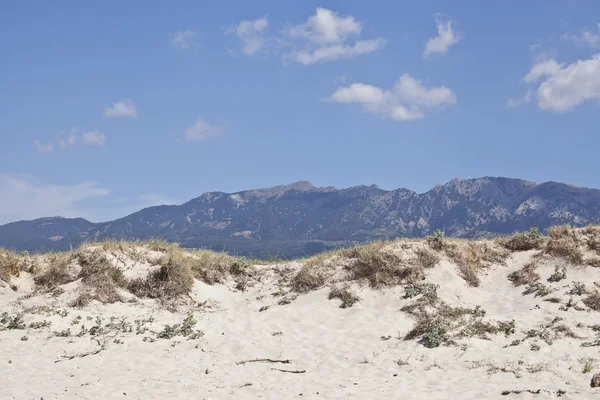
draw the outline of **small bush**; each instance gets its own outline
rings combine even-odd
[[[564,279],[566,279],[567,275],[565,267],[560,267],[556,266],[554,272],[548,279],[549,282],[558,282]]]
[[[307,293],[313,290],[321,288],[325,283],[325,278],[322,272],[318,270],[316,264],[309,262],[304,265],[292,279],[291,284],[294,291],[301,293]]]
[[[587,306],[593,310],[598,311],[600,311],[600,291],[596,290],[592,293],[590,293],[587,297],[583,299],[583,303]]]
[[[23,260],[12,251],[4,251],[0,249],[0,280],[7,282],[13,277],[19,277],[20,273],[23,268],[25,264]]]
[[[592,358],[585,358],[580,360],[582,364],[582,373],[587,374],[593,371],[595,367],[596,363],[596,360]]]
[[[575,229],[570,226],[556,226],[548,229],[548,233],[549,239],[546,245],[544,252],[552,256],[564,258],[574,264],[578,265],[583,264],[583,253],[581,249],[581,239],[579,233]]]
[[[18,313],[11,317],[8,313],[4,312],[0,317],[0,324],[5,325],[5,328],[9,330],[22,330],[27,328],[24,321],[24,313]]]
[[[34,329],[40,329],[48,327],[52,326],[51,325],[51,321],[43,320],[43,321],[30,322],[29,328]]]
[[[331,300],[336,298],[341,300],[340,308],[347,308],[352,307],[355,303],[360,301],[360,297],[353,292],[349,285],[347,284],[341,287],[332,287],[327,299]]]
[[[434,300],[438,298],[437,291],[439,287],[438,285],[430,283],[416,284],[410,283],[404,286],[405,292],[403,298],[407,299],[415,297],[422,294],[426,298],[430,300]]]
[[[531,227],[527,232],[521,233],[517,233],[505,238],[501,238],[499,241],[504,247],[511,251],[525,251],[542,248],[543,241],[543,237],[540,233],[537,227]]]
[[[537,264],[534,262],[529,262],[523,266],[520,270],[515,271],[508,275],[508,279],[512,282],[514,286],[518,287],[527,284],[531,284],[537,281],[542,277],[536,272]]]
[[[163,300],[172,300],[188,294],[192,289],[194,282],[194,278],[188,265],[184,264],[180,264],[168,258],[159,270],[149,273],[145,279],[139,278],[134,280],[129,283],[128,288],[132,293],[138,297],[145,297]]]
[[[439,255],[427,248],[421,247],[416,250],[415,253],[417,260],[418,265],[424,268],[431,268],[435,266],[440,260]]]
[[[189,340],[197,339],[203,336],[204,334],[202,331],[193,329],[197,322],[193,317],[193,316],[190,312],[181,324],[169,325],[165,325],[165,329],[157,334],[157,338],[166,339],[171,339],[177,336],[181,336],[185,337]]]
[[[543,300],[544,301],[552,303],[556,303],[557,304],[562,303],[562,300],[560,298],[556,297],[551,297]]]
[[[47,290],[52,290],[61,285],[69,283],[77,279],[77,277],[72,275],[69,270],[69,265],[74,258],[74,254],[69,252],[70,253],[65,253],[53,254],[50,258],[48,267],[38,275],[34,277],[34,282],[39,286]]]
[[[83,291],[79,297],[74,303],[78,306],[85,306],[92,300],[96,300],[102,303],[114,303],[122,300],[119,289],[128,286],[121,269],[111,264],[104,254],[97,250],[92,252],[80,253],[78,257],[82,268],[79,277],[82,279]]]
[[[586,287],[584,283],[580,282],[573,282],[573,288],[570,289],[566,294],[573,295],[583,296],[586,292]]]
[[[544,297],[553,292],[553,290],[549,287],[545,285],[538,282],[536,282],[528,285],[522,295],[526,295],[530,294],[535,293],[535,297]]]
[[[436,230],[431,236],[427,236],[426,240],[427,240],[428,244],[435,250],[441,250],[444,248],[445,240],[445,234],[444,232],[440,230]]]
[[[446,255],[458,265],[460,274],[470,286],[478,287],[480,283],[478,273],[489,265],[494,263],[499,264],[504,262],[508,256],[509,252],[490,241],[483,241],[473,242],[461,240],[454,240],[456,241],[446,243],[444,247]]]
[[[69,327],[68,329],[60,331],[57,331],[53,332],[54,336],[59,337],[69,337],[71,336],[71,332]]]
[[[404,281],[415,281],[423,279],[423,268],[420,266],[416,267],[406,265],[400,257],[389,251],[383,250],[383,243],[379,242],[374,244],[360,246],[347,250],[345,254],[350,258],[354,259],[349,268],[352,274],[352,278],[358,280],[367,280],[371,287],[378,288],[397,285]]]
[[[433,348],[438,347],[446,341],[448,340],[448,334],[447,336],[448,326],[442,318],[434,318],[428,325],[426,329],[422,339],[425,346],[429,348]]]

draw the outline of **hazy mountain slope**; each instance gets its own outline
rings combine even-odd
[[[405,189],[386,191],[373,185],[338,189],[330,187],[318,188],[306,182],[235,193],[210,192],[181,205],[152,207],[111,222],[96,224],[80,219],[48,218],[13,223],[0,226],[0,245],[25,250],[64,249],[86,240],[116,238],[133,239],[160,238],[179,243],[187,247],[206,247],[248,255],[296,256],[317,251],[327,247],[351,244],[355,242],[402,236],[424,236],[439,228],[451,236],[476,237],[507,233],[535,226],[544,229],[552,225],[569,223],[580,226],[600,222],[600,190],[584,188],[553,182],[538,184],[516,179],[487,177],[476,179],[455,179],[421,194]]]

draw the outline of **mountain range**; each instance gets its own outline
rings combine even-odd
[[[209,192],[180,205],[150,207],[116,220],[102,223],[93,223],[84,219],[55,217],[9,223],[0,226],[0,246],[33,252],[70,249],[86,241],[110,239],[163,239],[190,248],[205,248],[254,257],[278,256],[284,258],[303,256],[331,248],[373,240],[425,236],[439,229],[448,236],[465,237],[486,237],[510,233],[536,226],[542,230],[556,224],[571,224],[577,226],[600,222],[600,190],[580,187],[556,182],[535,183],[522,180],[498,177],[484,177],[475,179],[455,179],[421,194],[407,189],[383,190],[374,185],[337,189],[333,187],[316,187],[305,181],[263,189],[250,190],[235,193]]]

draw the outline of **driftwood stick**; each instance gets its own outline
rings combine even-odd
[[[260,359],[244,360],[236,362],[236,365],[243,365],[247,363],[260,362],[278,363],[289,364],[291,363],[291,360],[287,359],[288,360],[282,360],[272,359],[262,358]]]
[[[71,360],[75,358],[83,358],[91,355],[95,355],[99,353],[104,350],[105,350],[105,347],[100,347],[100,348],[94,351],[85,353],[79,353],[72,355],[69,356],[65,355],[61,355],[62,359],[57,360],[53,361],[56,363],[67,360]]]
[[[301,374],[306,372],[306,370],[284,370],[282,369],[272,368],[270,369],[282,372],[298,374]]]
[[[57,363],[63,361],[76,359],[74,358],[83,358],[91,355],[95,355],[106,349],[106,339],[104,343],[102,343],[96,338],[91,338],[91,340],[98,342],[99,348],[93,351],[84,353],[79,353],[72,355],[61,355],[61,359],[56,360],[53,362]]]

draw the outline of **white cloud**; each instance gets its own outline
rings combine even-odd
[[[428,39],[425,46],[424,57],[427,58],[436,53],[446,53],[449,49],[451,47],[456,44],[461,40],[462,36],[461,32],[455,32],[452,26],[453,22],[454,21],[446,20],[439,14],[435,18],[437,26],[438,36]]]
[[[524,83],[535,84],[540,82],[535,91],[538,108],[558,113],[563,113],[587,101],[594,100],[600,100],[600,54],[595,54],[591,59],[583,60],[578,60],[570,64],[560,63],[553,59],[542,60],[537,62],[523,79]]]
[[[198,32],[190,30],[183,31],[179,31],[172,35],[170,42],[171,46],[180,49],[184,50],[193,47],[198,46],[195,40],[199,34]]]
[[[555,59],[548,59],[544,60],[541,60],[534,65],[529,72],[523,79],[525,83],[533,83],[537,82],[541,78],[554,75],[559,72],[564,65],[564,63],[562,64],[557,63]]]
[[[570,40],[578,44],[582,45],[586,45],[591,47],[595,49],[600,49],[600,22],[597,26],[597,30],[596,32],[585,29],[582,30],[580,35],[571,35],[567,34],[563,35],[563,39]]]
[[[138,116],[137,110],[134,104],[131,99],[125,99],[127,100],[122,100],[118,102],[114,102],[111,107],[108,107],[104,112],[105,117],[110,118],[122,117],[137,118]]]
[[[97,131],[88,131],[90,132],[83,133],[81,137],[81,141],[83,145],[91,146],[96,147],[101,147],[105,145],[106,139],[105,134],[101,132]]]
[[[56,140],[57,145],[62,149],[66,149],[75,147],[78,144],[85,146],[103,147],[107,139],[105,134],[96,130],[86,132],[78,136],[77,130],[73,128],[70,134],[66,136],[63,133],[59,134]],[[55,148],[54,143],[42,144],[39,140],[35,140],[34,143],[38,152],[53,152]]]
[[[61,135],[58,139],[58,143],[61,148],[74,147],[77,141],[77,136],[74,128],[71,133],[66,137],[65,137]]]
[[[90,182],[71,185],[61,185],[45,184],[34,178],[27,176],[11,174],[0,174],[0,212],[0,223],[51,216],[78,217],[89,217],[81,207],[83,201],[109,195],[111,190],[99,187],[96,183]]]
[[[286,33],[293,38],[303,38],[319,44],[333,44],[345,42],[351,36],[356,36],[360,35],[362,28],[362,23],[355,20],[354,16],[341,17],[336,12],[323,8],[317,8],[315,15],[310,17],[305,24],[287,27]]]
[[[242,21],[235,26],[229,28],[228,33],[234,33],[242,43],[242,52],[246,55],[252,55],[256,53],[265,46],[265,31],[268,26],[268,20],[267,15],[263,17],[255,20],[250,20]]]
[[[325,101],[349,104],[353,103],[360,104],[365,111],[377,114],[390,119],[400,121],[422,119],[425,115],[425,110],[429,108],[450,106],[457,103],[455,94],[449,89],[443,86],[426,89],[421,82],[408,74],[403,74],[390,91],[371,85],[360,83],[354,83],[349,86],[340,88],[330,96],[323,99]]]
[[[41,153],[50,153],[54,151],[54,145],[51,143],[46,144],[42,144],[39,140],[35,140],[34,143],[36,150]]]
[[[336,12],[323,8],[317,8],[315,15],[309,17],[305,23],[298,25],[290,25],[283,29],[283,37],[267,36],[266,32],[269,25],[267,16],[254,20],[241,21],[227,30],[227,34],[235,34],[242,44],[242,53],[249,56],[257,54],[264,49],[268,49],[273,53],[283,53],[283,61],[291,60],[305,65],[345,58],[350,58],[380,50],[386,45],[387,41],[381,37],[365,40],[358,39],[362,31],[362,22],[358,21],[352,16],[341,16]],[[233,50],[226,48],[233,55]]]
[[[330,61],[342,58],[349,58],[381,50],[388,42],[382,38],[378,38],[366,40],[358,40],[353,43],[347,43],[351,37],[359,37],[362,30],[362,22],[358,21],[352,16],[341,16],[336,12],[323,8],[317,8],[316,14],[310,17],[305,24],[290,26],[284,31],[287,36],[295,41],[292,45],[298,48],[283,56],[285,60],[292,60],[307,65],[313,64],[322,61]]]
[[[359,55],[376,51],[384,47],[386,43],[386,40],[382,38],[377,38],[377,39],[358,41],[352,46],[348,45],[329,45],[323,46],[311,51],[307,50],[295,51],[286,57],[286,59],[292,59],[305,65],[313,64],[319,61],[328,61],[335,60],[339,58],[351,58]]]
[[[205,120],[199,117],[194,124],[193,124],[186,129],[184,139],[186,141],[205,141],[214,137],[217,137],[225,135],[225,129],[221,127],[217,127],[209,125]]]

